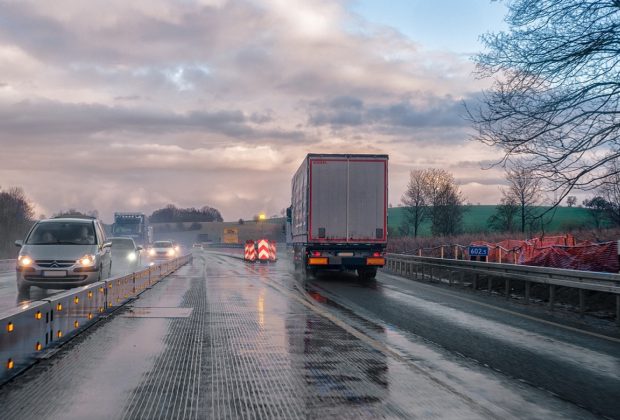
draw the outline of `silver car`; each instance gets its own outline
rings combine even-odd
[[[152,247],[148,250],[148,255],[151,260],[166,260],[173,259],[177,257],[177,252],[172,241],[157,241],[152,244]]]
[[[138,271],[142,264],[141,261],[141,253],[142,247],[135,244],[134,240],[129,237],[112,237],[107,239],[112,245],[111,249],[112,260],[113,260],[116,272],[133,272]]]
[[[112,262],[110,250],[111,244],[106,240],[104,231],[99,221],[93,218],[54,218],[39,221],[32,227],[25,240],[14,243],[21,248],[18,258],[16,270],[18,291],[20,295],[28,294],[31,286],[35,286],[47,289],[66,289],[86,285],[109,277],[111,273]]]

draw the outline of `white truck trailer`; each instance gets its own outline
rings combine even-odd
[[[384,252],[387,240],[388,160],[388,155],[344,154],[308,154],[292,179],[292,201],[287,213],[296,268],[302,270],[307,274],[313,274],[322,269],[343,270],[356,270],[361,279],[370,279],[376,277],[377,269],[385,264]]]

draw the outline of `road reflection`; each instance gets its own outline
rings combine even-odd
[[[387,359],[384,354],[375,350],[324,317],[310,311],[303,311],[287,317],[286,324],[290,352],[297,367],[303,370],[308,389],[306,393],[306,406],[318,405],[318,401],[329,401],[333,404],[349,405],[354,404],[361,404],[381,406],[389,396],[389,372]],[[324,305],[335,304],[330,299],[315,290],[308,290],[311,298]],[[378,335],[385,334],[385,329],[376,325]]]

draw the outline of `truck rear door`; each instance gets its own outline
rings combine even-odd
[[[330,158],[311,157],[310,162],[310,230],[310,242],[382,242],[386,241],[387,160],[383,158],[348,158],[344,157]]]

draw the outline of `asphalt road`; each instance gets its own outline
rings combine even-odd
[[[197,252],[192,266],[185,266],[141,295],[131,305],[77,337],[54,354],[0,389],[0,403],[5,418],[233,418],[444,418],[448,419],[511,418],[598,418],[597,412],[614,418],[616,402],[598,402],[618,394],[619,342],[578,332],[493,308],[493,303],[447,290],[383,275],[375,282],[361,284],[350,275],[328,275],[307,282],[293,275],[285,259],[273,264],[248,264],[225,255]],[[572,385],[557,391],[569,393],[579,389],[587,405],[544,387],[553,379],[574,381]]]
[[[594,412],[613,418],[620,418],[620,341],[618,332],[601,331],[550,315],[508,305],[499,298],[451,290],[447,287],[416,282],[387,274],[380,274],[376,282],[360,283],[355,276],[344,274],[326,274],[306,282],[306,289],[319,293],[323,302],[361,328],[369,322],[394,331],[395,337],[387,343],[405,357],[417,359],[419,346],[430,345],[443,349],[444,357],[457,361],[467,360],[485,368],[500,372],[508,378],[527,383]],[[432,369],[436,368],[437,361],[427,360]]]

